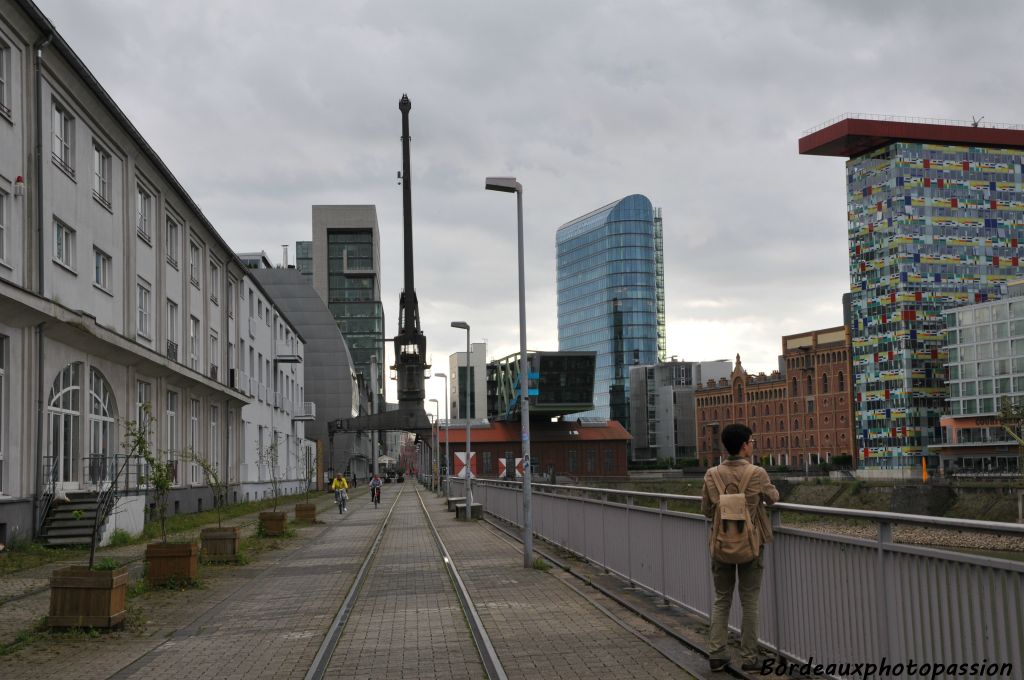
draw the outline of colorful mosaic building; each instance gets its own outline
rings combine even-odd
[[[951,307],[993,299],[1005,293],[1007,281],[1021,276],[1024,253],[1024,129],[961,123],[869,118],[857,115],[829,123],[799,139],[800,154],[848,157],[846,165],[855,413],[855,435],[862,469],[900,469],[921,465],[922,456],[934,468],[938,456],[928,449],[943,443],[939,419],[947,409],[943,311]]]

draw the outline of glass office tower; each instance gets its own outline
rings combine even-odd
[[[847,206],[851,292],[851,328],[855,387],[855,427],[861,467],[880,469],[920,469],[923,460],[932,468],[939,462],[931,447],[943,443],[939,419],[946,410],[947,385],[944,311],[951,307],[993,299],[1005,293],[1007,280],[1021,276],[1024,253],[1024,130],[1005,128],[858,116],[827,125],[800,140],[800,153],[846,157]],[[992,394],[993,379],[1007,376],[998,357],[978,355],[960,369],[970,378],[980,378],[981,394]]]
[[[636,194],[607,205],[561,226],[556,235],[559,351],[595,351],[596,357],[593,410],[579,415],[614,419],[629,428],[629,365],[656,364],[665,354],[664,282],[661,216],[646,196]]]
[[[375,205],[314,205],[313,210],[313,242],[296,242],[296,269],[312,278],[313,287],[324,300],[343,334],[350,350],[355,370],[363,375],[367,389],[371,384],[371,358],[376,356],[378,398],[383,405],[385,390],[384,316],[380,293],[379,232]]]

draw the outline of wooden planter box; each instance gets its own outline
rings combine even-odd
[[[51,627],[86,627],[111,628],[123,622],[126,612],[126,593],[129,580],[127,565],[114,570],[96,571],[79,565],[55,570],[50,576],[50,607],[47,622]]]
[[[285,533],[287,517],[287,512],[261,512],[259,515],[259,521],[264,535],[271,536],[279,536]]]
[[[202,552],[205,559],[211,562],[233,562],[238,560],[240,540],[240,527],[226,527],[218,528],[210,527],[202,529],[200,533]]]
[[[172,580],[185,581],[195,581],[198,577],[199,543],[152,543],[147,545],[145,556],[147,564],[146,578],[151,585],[158,586]]]
[[[317,509],[315,504],[309,503],[299,503],[294,506],[295,519],[298,521],[315,522],[316,520]]]

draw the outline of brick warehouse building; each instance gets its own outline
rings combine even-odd
[[[616,420],[597,423],[565,420],[561,421],[532,421],[530,425],[531,454],[534,475],[548,475],[552,465],[556,475],[579,477],[627,477],[627,452],[630,435]],[[471,446],[477,457],[477,465],[474,471],[480,477],[498,477],[499,461],[507,456],[521,457],[521,424],[517,421],[491,421],[485,426],[473,426],[471,432]],[[452,427],[447,430],[452,455],[465,450],[465,427]],[[446,432],[442,427],[439,437],[440,443],[439,450],[444,453]]]
[[[698,457],[705,466],[716,464],[725,453],[720,438],[721,429],[728,423],[739,422],[747,424],[755,433],[755,453],[769,464],[802,467],[806,464],[827,461],[838,455],[854,455],[852,408],[853,391],[848,331],[844,325],[782,337],[781,371],[750,376],[742,366],[739,355],[730,378],[707,382],[696,391],[696,418]]]

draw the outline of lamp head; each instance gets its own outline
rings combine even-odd
[[[515,177],[487,177],[485,181],[485,189],[495,191],[513,193],[522,193],[522,187]]]
[[[434,377],[438,377],[447,378],[447,374],[442,372],[439,372],[434,374]]]
[[[463,321],[452,321],[450,327],[463,329],[469,331],[470,327],[468,323]]]

